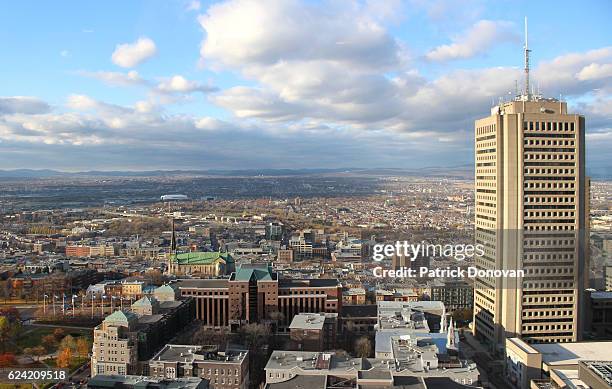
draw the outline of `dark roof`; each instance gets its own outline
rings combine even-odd
[[[409,389],[427,389],[423,382],[421,377],[409,376],[395,376],[394,379],[394,388]]]
[[[456,382],[449,377],[431,377],[427,378],[424,378],[425,384],[427,389],[455,389],[470,388],[471,386],[462,385]]]
[[[283,382],[266,384],[266,389],[325,389],[327,385],[327,377],[324,375],[298,375],[288,380]]]
[[[180,288],[228,288],[228,279],[185,279],[184,280],[180,280],[175,284]]]
[[[336,287],[341,285],[337,279],[307,279],[303,280],[289,279],[280,279],[279,282],[279,287]]]
[[[364,305],[342,305],[340,316],[343,317],[370,317],[377,318],[377,304],[366,304]]]
[[[390,371],[388,370],[384,370],[372,369],[370,370],[364,370],[358,371],[358,379],[371,379],[390,380],[392,379],[392,375]]]

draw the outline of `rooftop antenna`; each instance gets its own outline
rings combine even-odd
[[[515,96],[519,96],[519,93],[518,80],[515,80]]]
[[[525,78],[525,94],[528,100],[530,99],[530,95],[529,74],[529,55],[530,51],[528,47],[528,23],[527,16],[525,16],[525,35],[524,54],[525,68],[524,66]]]

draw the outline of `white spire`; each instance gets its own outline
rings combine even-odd
[[[455,336],[455,331],[453,317],[451,316],[447,334],[447,341],[446,345],[447,349],[455,349],[457,348]]]

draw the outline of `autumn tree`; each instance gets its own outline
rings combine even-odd
[[[50,334],[46,335],[41,338],[41,343],[44,348],[48,351],[54,350],[52,349],[56,347],[57,341],[54,335]]]
[[[66,335],[61,341],[58,348],[64,350],[62,349],[68,348],[72,351],[76,351],[77,347],[77,344],[75,340],[71,335]]]
[[[56,360],[56,364],[58,368],[69,368],[72,358],[72,352],[70,348],[63,348],[58,354]]]
[[[219,331],[205,327],[201,327],[193,334],[192,338],[193,344],[204,345],[217,345],[220,349],[224,349],[228,339],[228,334],[227,330],[223,329]]]
[[[266,345],[269,343],[269,339],[271,335],[270,327],[266,325],[262,324],[254,323],[250,323],[245,325],[240,328],[239,334],[242,341],[249,349],[255,351],[259,349],[264,345]]]
[[[0,354],[0,367],[14,366],[16,363],[16,359],[14,354],[12,353],[2,353],[4,354]]]
[[[368,337],[364,336],[362,336],[355,341],[355,347],[354,345],[355,353],[358,357],[366,358],[369,357],[372,351],[372,343]]]
[[[462,308],[463,309],[458,309],[453,312],[452,316],[456,323],[461,322],[468,322],[472,320],[473,318],[473,313],[472,309]]]
[[[56,340],[59,341],[64,338],[65,334],[65,331],[61,328],[56,328],[53,332],[53,334]]]
[[[86,337],[79,337],[76,342],[76,348],[77,352],[80,357],[86,357],[91,349],[91,345],[89,341]]]
[[[8,343],[12,341],[19,334],[21,327],[20,322],[18,318],[4,315],[0,316],[0,347],[3,351],[6,350]]]

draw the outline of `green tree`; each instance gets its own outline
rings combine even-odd
[[[14,338],[19,334],[21,327],[19,320],[15,318],[11,319],[10,317],[6,316],[0,316],[0,346],[3,351],[7,348],[9,342],[13,341]]]

